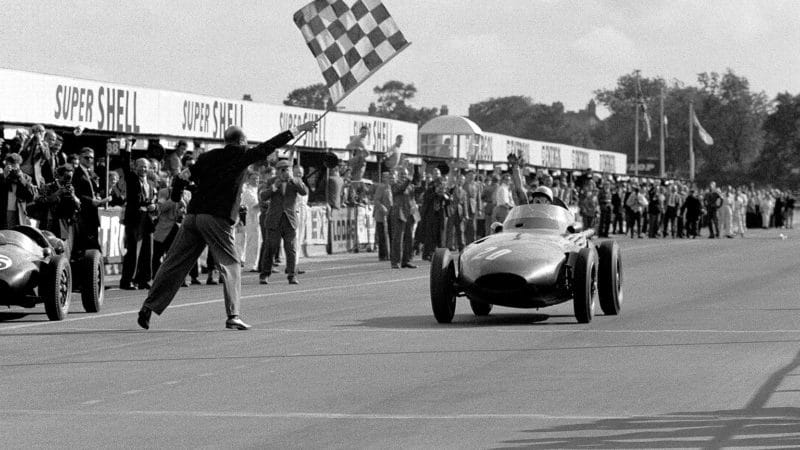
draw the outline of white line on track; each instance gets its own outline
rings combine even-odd
[[[369,414],[310,412],[279,412],[271,413],[215,411],[173,411],[167,410],[145,411],[138,410],[122,411],[59,410],[0,410],[0,415],[13,416],[22,415],[57,416],[65,415],[70,416],[133,416],[211,418],[241,418],[264,419],[319,419],[326,420],[335,419],[358,420],[516,420],[533,419],[556,420],[586,420],[625,419],[639,417],[652,417],[650,416],[609,416],[553,415],[533,413],[514,413],[504,414],[500,413],[456,414],[405,414],[377,413]]]
[[[75,318],[68,318],[62,321],[55,321],[39,322],[23,324],[6,327],[0,327],[0,332],[9,330],[22,329],[31,327],[62,324],[85,320],[98,319],[138,313],[138,309],[110,313],[96,314]],[[346,285],[327,286],[327,287],[296,290],[276,292],[271,292],[248,295],[241,297],[242,299],[268,297],[287,295],[293,295],[306,293],[321,292],[344,289],[351,289],[355,286],[351,283]],[[358,283],[358,286],[368,286],[420,280],[428,277],[425,275],[416,277],[368,282]],[[180,304],[170,306],[171,309],[199,306],[223,302],[223,299],[213,299],[211,300]]]

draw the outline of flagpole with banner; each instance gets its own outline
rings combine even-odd
[[[664,90],[662,85],[661,89],[660,102],[659,108],[660,136],[659,148],[660,152],[660,176],[662,179],[666,177],[665,166],[665,140],[664,117]]]
[[[639,104],[637,100],[635,111],[635,131],[634,144],[635,142],[634,151],[634,174],[637,178],[639,175]]]
[[[694,182],[695,178],[695,158],[693,144],[693,131],[694,125],[693,121],[694,113],[693,106],[693,102],[690,102],[689,107],[689,163],[690,181]]]

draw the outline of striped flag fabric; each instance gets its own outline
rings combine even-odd
[[[699,138],[707,145],[713,145],[714,141],[712,137],[704,128],[699,121],[693,109],[692,110],[692,120],[693,124],[697,127]]]
[[[410,45],[381,0],[313,0],[295,13],[293,19],[306,41],[307,45],[318,63],[334,104],[338,103],[391,59]]]
[[[640,102],[643,113],[643,117],[647,135],[647,141],[650,141],[652,139],[651,122],[646,103],[642,98]]]

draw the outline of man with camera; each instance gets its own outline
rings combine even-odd
[[[35,203],[41,212],[41,220],[39,224],[39,229],[49,231],[66,243],[66,254],[69,258],[74,247],[75,237],[75,224],[81,203],[80,199],[76,196],[72,181],[74,170],[71,166],[63,165],[56,168],[56,178],[54,182],[46,184],[40,191]]]
[[[26,212],[26,204],[34,200],[36,195],[36,188],[33,183],[31,177],[22,172],[21,168],[22,160],[21,156],[16,153],[11,153],[5,156],[3,170],[0,176],[0,212],[0,229],[10,229],[20,225],[27,225],[29,222]]]

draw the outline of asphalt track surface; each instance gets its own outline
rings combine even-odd
[[[83,314],[78,297],[64,322],[48,322],[42,308],[0,310],[0,448],[25,448],[685,448],[800,447],[800,266],[800,232],[755,230],[745,239],[656,240],[619,238],[624,257],[624,304],[620,317],[597,316],[591,324],[576,324],[570,303],[537,311],[495,308],[489,317],[474,318],[466,301],[459,300],[454,324],[440,325],[432,318],[428,293],[428,268],[391,270],[371,253],[300,261],[307,273],[295,287],[277,273],[269,286],[259,286],[254,274],[244,277],[243,319],[255,327],[249,331],[225,330],[220,286],[196,286],[183,289],[163,316],[154,316],[149,331],[140,330],[134,321],[144,293],[110,290],[101,313]]]

